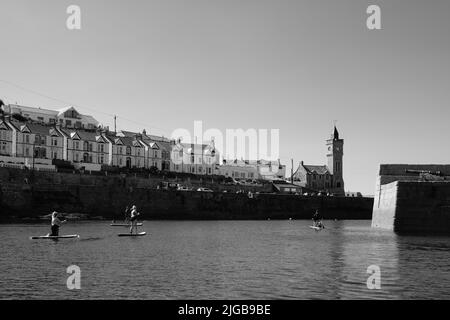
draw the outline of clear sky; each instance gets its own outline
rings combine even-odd
[[[450,17],[450,1],[422,1],[276,0],[113,0],[1,0],[0,5],[0,81],[0,96],[5,102],[59,109],[66,104],[14,87],[11,83],[82,107],[79,111],[90,114],[106,125],[112,126],[112,114],[118,114],[118,129],[140,130],[168,136],[177,128],[193,129],[193,120],[202,120],[205,128],[280,129],[280,156],[290,172],[290,158],[310,164],[326,164],[325,140],[330,136],[334,119],[345,142],[344,153],[344,177],[347,190],[373,194],[378,165],[382,163],[450,163]],[[370,3],[381,6],[382,30],[369,31],[366,27],[366,9]],[[66,8],[72,4],[81,6],[82,30],[71,31],[66,28]]]

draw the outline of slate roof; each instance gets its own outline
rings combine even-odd
[[[326,174],[330,174],[329,170],[328,170],[327,166],[323,165],[303,165],[307,172],[313,174],[317,174],[321,175]]]

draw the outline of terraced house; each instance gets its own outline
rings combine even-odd
[[[142,133],[138,133],[127,131],[121,131],[117,134],[120,136],[132,138],[136,139],[143,145],[145,153],[145,168],[149,168],[154,167],[160,170],[169,170],[170,166],[170,149],[171,145],[170,140],[166,139],[167,138],[152,135],[148,135],[144,129]],[[170,147],[168,152],[167,147]]]
[[[108,135],[108,139],[112,142],[112,156],[111,160],[109,164],[113,166],[125,167],[130,168],[145,168],[145,148],[142,142],[136,138],[130,137]]]
[[[39,159],[45,159],[49,160],[54,159],[63,159],[63,136],[55,127],[36,123],[27,123],[11,121],[9,123],[12,129],[12,157],[19,157]]]
[[[0,156],[12,156],[12,132],[13,132],[11,128],[8,124],[5,119],[0,119]]]
[[[85,169],[92,170],[101,170],[101,165],[109,163],[110,156],[108,143],[110,143],[104,134],[104,133],[98,130],[78,130],[74,129],[57,127],[58,131],[63,135],[63,160],[71,162],[77,167],[80,167],[81,163]]]

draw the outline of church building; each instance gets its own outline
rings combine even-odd
[[[333,193],[339,195],[344,195],[343,164],[343,150],[344,140],[339,138],[339,133],[336,127],[334,127],[334,131],[329,140],[326,140],[326,145],[328,150],[327,155],[327,165],[306,165],[302,160],[293,176],[294,183],[296,184],[312,190]]]

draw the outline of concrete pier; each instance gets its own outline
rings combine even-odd
[[[372,219],[372,227],[387,229],[400,233],[450,234],[450,165],[381,165],[379,178],[377,178]],[[413,173],[410,171],[418,171]]]

